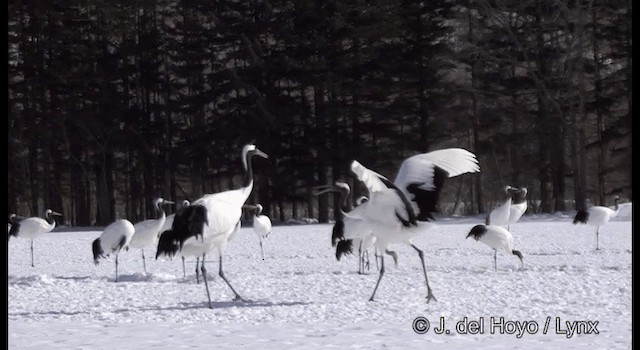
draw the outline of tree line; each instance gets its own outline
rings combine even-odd
[[[341,179],[351,183],[355,198],[366,191],[350,174],[348,164],[353,159],[392,178],[404,157],[438,148],[463,147],[477,154],[483,172],[450,180],[442,193],[440,210],[446,213],[478,214],[492,209],[502,197],[502,189],[507,185],[527,186],[532,211],[549,213],[599,204],[610,205],[613,193],[631,200],[631,1],[493,0],[432,1],[350,0],[346,1],[148,0],[114,1],[101,0],[32,2],[8,1],[8,210],[23,215],[40,215],[48,207],[65,213],[65,222],[74,225],[103,225],[122,217],[135,221],[153,216],[152,198],[160,195],[177,201],[238,187],[242,170],[240,151],[245,143],[254,143],[271,157],[255,164],[257,180],[250,202],[261,203],[275,222],[314,216],[324,223],[331,218],[330,196],[314,197],[312,187]]]

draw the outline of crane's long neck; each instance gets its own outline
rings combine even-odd
[[[161,219],[166,218],[166,214],[164,210],[160,204],[161,203],[157,202],[155,204],[156,210],[158,214],[158,215],[157,219]]]
[[[18,222],[19,224],[19,221],[16,216],[15,214],[12,214],[9,219],[9,222],[13,225],[17,224]]]
[[[248,188],[250,193],[253,186],[253,172],[251,159],[251,155],[247,153],[246,159],[244,163],[245,167],[245,171],[243,181],[243,187]]]
[[[51,213],[47,213],[45,219],[49,225],[48,229],[52,230],[56,226],[56,222],[54,218],[53,218]]]
[[[340,191],[340,196],[339,201],[340,203],[340,207],[336,214],[336,219],[340,219],[344,218],[345,214],[351,211],[352,207],[349,200],[350,191],[346,189],[341,188]]]
[[[615,203],[615,207],[614,216],[618,215],[620,210],[619,202],[619,198],[616,198],[614,202]]]

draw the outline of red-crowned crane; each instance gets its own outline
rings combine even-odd
[[[175,203],[172,201],[161,198],[154,199],[154,206],[159,215],[158,219],[150,219],[138,222],[134,226],[135,232],[127,248],[140,248],[142,253],[142,259],[144,272],[146,273],[146,264],[144,252],[144,248],[150,246],[157,247],[157,241],[166,220],[166,214],[162,206]]]
[[[610,220],[618,215],[620,210],[619,201],[619,196],[616,196],[614,200],[615,206],[615,210],[610,209],[612,208],[601,206],[594,206],[589,208],[585,210],[584,209],[578,210],[574,218],[573,223],[574,225],[580,223],[585,224],[596,227],[596,231],[597,243],[596,250],[599,250],[599,227],[609,222]]]
[[[92,246],[93,255],[95,264],[98,265],[100,258],[104,258],[114,254],[115,256],[115,282],[118,282],[118,256],[121,251],[128,246],[135,232],[134,225],[129,220],[123,219],[118,219],[106,227],[99,237],[93,241]]]
[[[512,187],[510,192],[511,196],[511,204],[507,230],[510,230],[510,225],[516,223],[522,216],[526,212],[527,208],[527,201],[526,197],[527,193],[527,187],[522,187],[518,188]]]
[[[519,188],[511,186],[506,186],[505,191],[508,197],[501,206],[493,210],[487,218],[485,224],[488,225],[502,226],[510,230],[510,225],[518,221],[527,210],[527,200],[526,202],[527,189],[524,187]]]
[[[513,249],[513,236],[508,230],[501,226],[491,225],[476,225],[471,229],[466,238],[472,237],[477,241],[479,241],[494,249],[494,267],[497,272],[497,251],[500,250],[508,254],[512,254],[516,256],[520,259],[523,269],[524,267],[522,253],[518,250]]]
[[[199,282],[198,278],[199,270],[198,271],[199,263],[199,258],[202,254],[193,255],[188,248],[183,246],[183,248],[181,251],[181,256],[183,271],[183,277],[187,278],[186,277],[186,273],[185,258],[187,256],[192,256],[196,257],[196,266],[195,268],[197,281]],[[165,231],[170,230],[173,224],[174,218],[176,214],[174,213],[167,216],[165,222],[158,235],[158,239]],[[181,209],[187,207],[190,205],[190,201],[186,199],[182,201]]]
[[[231,285],[225,276],[223,270],[223,260],[224,251],[228,242],[238,230],[242,213],[242,207],[251,193],[253,185],[252,157],[256,155],[267,159],[268,155],[259,150],[254,144],[244,145],[242,152],[242,159],[245,171],[242,187],[238,189],[205,195],[195,201],[189,206],[180,210],[175,216],[173,225],[171,230],[165,232],[159,239],[156,258],[163,255],[171,257],[179,253],[183,246],[188,243],[199,244],[202,248],[202,257],[201,268],[208,299],[209,307],[212,308],[211,300],[206,276],[205,259],[206,254],[215,248],[219,255],[219,274],[235,295],[235,300],[243,300]]]
[[[12,220],[12,226],[9,232],[9,236],[19,237],[23,238],[30,239],[31,261],[31,266],[34,267],[34,257],[33,240],[44,234],[52,231],[56,227],[56,222],[52,215],[61,216],[63,215],[50,209],[46,209],[45,214],[45,218],[35,217],[23,218],[25,219],[19,221],[14,215],[10,220]]]
[[[368,272],[370,267],[369,252],[369,248],[374,247],[374,256],[376,260],[376,268],[379,268],[378,263],[378,257],[377,250],[374,246],[375,240],[375,235],[370,234],[365,237],[359,240],[358,247],[359,245],[359,274],[365,274],[365,267]],[[356,199],[356,206],[359,206],[367,202],[370,199],[366,196],[361,196]]]
[[[261,251],[262,260],[265,260],[264,256],[263,245],[263,239],[266,239],[272,231],[272,224],[270,219],[267,215],[262,215],[263,208],[261,204],[257,204],[255,205],[245,205],[243,208],[255,211],[253,218],[253,228],[256,235],[258,236],[260,245]]]
[[[504,190],[506,195],[503,204],[496,208],[491,211],[485,222],[486,225],[490,225],[507,226],[509,221],[511,206],[512,199],[509,193],[511,186],[506,186]]]
[[[368,226],[366,221],[362,218],[365,208],[362,204],[367,202],[367,197],[360,197],[356,207],[352,207],[349,198],[351,190],[348,184],[337,180],[334,185],[319,186],[315,187],[319,191],[314,195],[318,196],[328,192],[336,192],[340,194],[338,202],[340,207],[334,208],[335,216],[335,222],[332,231],[332,236],[331,240],[332,246],[336,248],[336,258],[339,261],[343,255],[351,255],[355,243],[359,248],[358,274],[364,274],[364,257],[363,248],[367,249],[372,246],[375,241],[375,237],[370,234],[373,228]]]
[[[391,244],[400,243],[409,244],[418,254],[421,261],[427,290],[427,303],[432,299],[437,300],[433,294],[428,280],[423,251],[410,241],[432,225],[427,222],[434,219],[432,215],[436,212],[439,195],[446,178],[452,177],[467,173],[479,172],[480,168],[474,154],[466,150],[458,148],[449,148],[412,156],[403,161],[394,182],[354,161],[351,164],[351,171],[365,184],[369,191],[369,201],[361,206],[365,208],[363,219],[376,230],[371,232],[376,237],[375,245],[380,251],[391,255],[397,263],[397,253],[389,249]],[[381,263],[379,276],[372,294],[369,300],[373,301],[383,275],[385,271],[384,262],[384,255],[380,255]]]
[[[196,259],[195,269],[196,277],[197,284],[199,284],[199,264],[200,258],[203,253],[203,247],[200,241],[191,241],[184,244],[180,250],[181,257],[183,269],[183,277],[187,278],[186,277],[186,272],[185,259],[188,257],[195,257]],[[183,215],[189,212],[182,211],[180,210],[176,213],[172,214],[168,216],[162,229],[158,237],[160,237],[165,231],[171,230],[176,214]],[[189,200],[183,200],[181,210],[191,205],[190,204]]]

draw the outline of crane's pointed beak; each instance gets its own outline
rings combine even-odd
[[[262,157],[266,159],[270,158],[269,157],[267,154],[256,148],[255,151],[255,155],[261,156]]]
[[[175,202],[169,200],[165,200],[164,199],[163,204],[175,204]]]
[[[317,191],[314,195],[314,196],[318,196],[325,193],[331,192],[335,192],[337,191],[335,187],[332,185],[323,185],[321,186],[317,186],[312,188]]]
[[[63,214],[53,211],[51,213],[52,215],[63,216]]]

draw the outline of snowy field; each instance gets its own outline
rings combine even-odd
[[[417,253],[405,245],[395,247],[399,255],[398,267],[387,257],[387,268],[374,302],[368,301],[378,276],[372,254],[370,274],[358,275],[355,255],[337,262],[330,245],[331,225],[278,226],[265,242],[265,261],[261,260],[258,240],[251,227],[243,227],[227,249],[224,271],[234,287],[247,301],[234,303],[232,293],[217,275],[217,256],[207,258],[213,309],[207,308],[205,285],[195,283],[194,260],[187,260],[187,278],[183,277],[181,260],[153,260],[155,249],[146,250],[148,275],[143,273],[140,250],[134,248],[120,255],[120,280],[115,284],[113,258],[94,266],[90,244],[101,232],[55,232],[34,241],[35,267],[30,266],[29,241],[19,238],[9,241],[8,262],[8,344],[10,349],[223,349],[227,348],[338,349],[474,349],[631,349],[632,222],[629,211],[600,229],[600,251],[596,251],[595,229],[586,225],[574,226],[570,215],[527,216],[511,227],[516,247],[524,253],[524,271],[515,256],[498,253],[498,272],[493,269],[493,250],[465,236],[482,218],[443,218],[437,221],[438,226],[415,239],[414,243],[424,249],[429,279],[438,302],[425,303],[426,289]],[[411,328],[416,317],[424,317],[432,323],[426,333],[418,334]],[[442,317],[450,334],[434,333]],[[508,334],[499,334],[501,316]],[[572,335],[571,325],[580,325]]]

